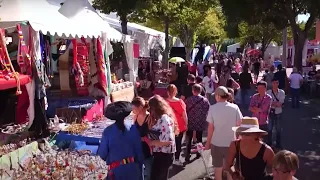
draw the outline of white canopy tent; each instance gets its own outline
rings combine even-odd
[[[127,22],[127,26],[128,30],[128,34],[135,40],[135,42],[139,44],[140,48],[139,47],[140,55],[140,56],[145,57],[151,56],[150,55],[150,50],[154,48],[156,44],[157,44],[163,47],[164,50],[165,46],[165,34],[159,31],[154,30],[150,28],[134,23]],[[109,15],[104,14],[100,14],[103,18],[106,21],[113,27],[117,29],[121,30],[121,23],[119,19],[114,12]]]
[[[45,34],[50,33],[48,34],[74,38],[83,36],[86,37],[98,37],[102,33],[93,28],[84,29],[78,24],[69,20],[57,11],[57,8],[45,0],[33,0],[32,2],[24,0],[6,0],[2,1],[0,9],[0,16],[1,20],[0,25],[1,28],[14,28],[16,24],[21,22],[28,21],[33,29],[36,31],[40,31]]]
[[[109,39],[113,41],[119,42],[123,40],[122,35],[122,33],[111,27],[110,26],[107,22],[103,20],[100,16],[88,1],[89,0],[76,0],[78,1],[70,0],[66,0],[63,4],[59,10],[60,13],[72,21],[82,25],[81,27],[83,31],[87,32],[88,30],[90,33],[91,29],[93,29],[98,32],[106,32],[107,34],[108,39]]]
[[[76,22],[84,24],[84,29],[89,28],[93,28],[98,30],[102,32],[106,32],[107,36],[114,38],[110,40],[115,40],[119,42],[123,42],[124,46],[124,50],[127,58],[126,57],[129,68],[130,81],[134,82],[133,57],[133,40],[128,36],[123,35],[118,31],[110,27],[110,25],[105,21],[101,17],[87,0],[76,0],[78,1],[70,0],[66,0],[63,4],[59,10],[59,12],[69,19]],[[110,49],[108,51],[108,55],[113,51],[109,45]]]

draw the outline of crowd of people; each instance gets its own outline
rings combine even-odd
[[[123,180],[127,179],[164,180],[168,179],[169,171],[172,164],[183,166],[190,163],[191,150],[194,143],[202,143],[204,131],[208,133],[204,150],[211,150],[212,163],[216,180],[220,180],[224,177],[235,180],[241,179],[248,180],[262,180],[266,179],[285,180],[292,180],[300,164],[297,155],[292,152],[283,149],[281,142],[281,116],[286,96],[285,92],[286,82],[289,81],[293,99],[292,108],[299,108],[299,89],[301,85],[301,76],[295,69],[288,79],[284,69],[279,65],[276,73],[274,65],[270,67],[261,80],[257,79],[262,70],[261,61],[251,62],[253,68],[251,69],[248,61],[218,59],[213,65],[206,61],[197,65],[196,72],[190,72],[186,79],[186,84],[170,84],[167,88],[167,98],[156,95],[147,100],[137,96],[132,102],[117,102],[109,104],[105,113],[106,118],[116,120],[116,123],[105,129],[98,153],[107,163],[110,167],[107,179]],[[246,108],[253,114],[249,117],[243,117],[239,106]],[[186,141],[186,152],[184,152],[185,161],[181,161],[182,143]],[[129,123],[125,119],[132,112],[134,123]],[[241,97],[241,103],[236,103],[235,96]],[[251,91],[256,88],[257,92],[251,96]],[[198,152],[196,158],[201,157]],[[274,149],[280,152],[275,154]]]

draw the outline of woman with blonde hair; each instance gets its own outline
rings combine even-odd
[[[265,131],[259,129],[259,123],[257,118],[253,117],[243,117],[241,123],[240,127],[233,127],[232,130],[236,133],[240,135],[240,139],[232,142],[229,147],[225,169],[225,170],[231,174],[233,179],[254,180],[266,179],[268,176],[266,173],[266,166],[272,167],[272,161],[274,157],[274,153],[271,147],[262,142],[262,136],[269,134]],[[234,164],[235,159],[235,172],[232,171],[231,168]]]
[[[134,119],[135,125],[138,130],[139,131],[142,142],[142,149],[144,156],[144,168],[143,170],[144,180],[150,180],[151,171],[152,165],[152,159],[153,161],[151,148],[149,145],[149,140],[147,136],[147,135],[149,131],[148,122],[149,113],[147,110],[149,107],[147,102],[141,97],[135,97],[131,103],[132,107],[132,111],[134,114]]]
[[[188,120],[186,110],[186,105],[184,101],[183,100],[176,97],[178,92],[177,88],[175,85],[171,84],[167,87],[167,91],[168,97],[166,100],[172,109],[176,119],[179,130],[180,133],[175,137],[176,147],[175,160],[175,164],[181,166],[183,165],[181,161],[180,162],[180,157],[182,142],[182,140],[184,133],[187,129]]]
[[[158,95],[154,95],[149,101],[150,118],[149,121],[150,136],[153,140],[150,141],[150,145],[152,146],[153,156],[153,162],[151,176],[151,180],[168,180],[169,169],[173,162],[173,156],[176,151],[175,138],[175,131],[178,131],[175,122],[175,116],[171,108],[164,98]]]

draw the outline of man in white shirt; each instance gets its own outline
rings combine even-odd
[[[207,140],[205,148],[207,150],[211,149],[212,161],[213,165],[215,168],[215,180],[222,180],[222,172],[223,162],[226,158],[228,151],[230,143],[236,138],[235,134],[232,130],[232,127],[239,125],[243,116],[239,108],[236,104],[230,103],[228,102],[228,98],[231,96],[226,87],[220,86],[215,90],[215,96],[217,103],[210,107],[207,117],[208,127],[208,133]]]
[[[289,77],[290,87],[292,99],[292,108],[299,108],[300,104],[300,88],[303,82],[303,77],[298,72],[297,68],[295,67],[294,66],[292,74]]]
[[[209,70],[204,78],[203,77],[202,84],[204,85],[206,93],[206,96],[209,101],[212,106],[215,102],[214,97],[212,94],[214,93],[214,87],[216,82],[216,78],[215,75],[214,75],[212,70]]]
[[[279,82],[275,77],[272,81],[272,89],[268,90],[267,92],[272,98],[271,110],[270,110],[268,126],[269,124],[269,141],[270,145],[275,145],[275,147],[280,149],[281,147],[281,133],[282,129],[281,124],[281,116],[284,102],[285,98],[285,91],[281,89],[279,89]],[[273,130],[275,130],[275,134]],[[275,144],[272,143],[275,142]]]

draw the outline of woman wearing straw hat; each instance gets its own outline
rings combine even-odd
[[[228,156],[225,169],[231,174],[234,180],[238,179],[251,180],[262,180],[267,179],[266,168],[267,166],[270,167],[272,166],[272,161],[274,157],[274,153],[272,149],[261,140],[262,136],[267,135],[267,132],[259,129],[258,119],[254,117],[243,117],[240,127],[234,127],[231,129],[240,135],[240,139],[232,142],[229,147]],[[234,164],[235,159],[235,172],[232,171],[231,168]]]

